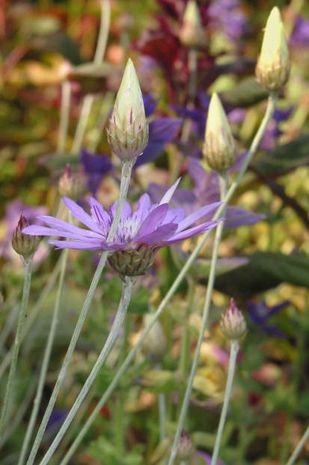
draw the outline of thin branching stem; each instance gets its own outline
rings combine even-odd
[[[308,426],[299,442],[288,461],[286,464],[287,465],[293,465],[297,459],[300,454],[306,443],[309,439],[309,426]]]

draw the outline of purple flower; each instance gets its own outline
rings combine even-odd
[[[249,302],[247,306],[248,313],[251,320],[265,333],[270,336],[278,337],[282,338],[286,337],[275,325],[268,323],[271,318],[289,305],[290,301],[284,301],[276,305],[271,307],[267,306],[266,301],[261,301],[259,302]]]
[[[295,22],[294,28],[290,38],[290,41],[293,46],[301,47],[305,47],[304,48],[309,46],[309,20],[302,18],[304,17],[298,16]]]
[[[181,206],[188,214],[200,207],[220,200],[220,196],[219,175],[214,172],[206,172],[201,165],[198,160],[192,159],[189,164],[188,169],[189,173],[195,184],[195,185],[192,191],[179,189],[175,194],[173,198],[173,203],[175,207]],[[263,219],[263,215],[252,213],[239,207],[228,207],[225,218],[225,227],[230,228],[254,224]],[[155,201],[164,192],[166,188],[155,184],[150,184],[149,190],[151,196]]]
[[[211,463],[211,456],[205,452],[199,451],[198,450],[198,455],[204,460],[205,464],[210,465]],[[220,460],[216,463],[219,465],[224,465],[224,463]]]
[[[178,184],[179,180],[163,195],[159,203],[153,203],[148,194],[143,194],[140,199],[135,210],[132,210],[128,202],[124,204],[120,221],[114,238],[110,243],[107,239],[117,206],[117,201],[107,212],[94,197],[89,198],[90,215],[71,199],[64,197],[63,201],[74,217],[89,229],[78,227],[59,219],[49,216],[41,216],[37,219],[47,226],[33,225],[25,228],[23,232],[31,235],[50,236],[55,236],[69,239],[65,241],[52,239],[48,242],[59,248],[94,250],[125,251],[133,251],[143,247],[150,248],[154,250],[160,247],[171,245],[215,227],[219,221],[204,221],[196,226],[195,223],[211,213],[219,206],[219,202],[205,205],[187,216],[183,208],[172,208],[168,205],[174,194]]]
[[[80,152],[80,159],[83,166],[85,172],[88,178],[88,187],[90,192],[94,195],[97,191],[99,187],[103,177],[112,170],[112,164],[110,158],[106,155],[95,155],[84,149]]]
[[[230,40],[237,42],[241,38],[246,31],[248,27],[247,20],[244,14],[241,9],[241,3],[237,0],[213,0],[210,5],[208,12],[211,22],[211,23],[216,29],[223,30]]]
[[[294,107],[290,107],[282,110],[277,108],[274,113],[271,121],[266,130],[261,143],[261,147],[265,150],[272,150],[276,147],[277,143],[277,138],[282,134],[282,130],[280,128],[280,123],[287,121],[294,111]]]

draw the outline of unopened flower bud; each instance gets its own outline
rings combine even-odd
[[[129,59],[126,66],[120,87],[118,91],[113,111],[109,122],[109,126],[107,130],[108,140],[113,152],[123,161],[133,160],[140,156],[148,143],[148,123],[146,118],[143,100],[138,78],[132,61]]]
[[[142,245],[139,248],[130,250],[121,250],[113,252],[109,257],[109,262],[113,269],[122,276],[139,276],[144,274],[153,264],[155,255],[155,251],[151,247]]]
[[[20,255],[25,259],[31,258],[36,251],[38,247],[41,238],[38,236],[32,236],[25,234],[22,232],[25,227],[29,226],[29,223],[25,217],[21,215],[18,223],[12,238],[12,246],[16,252]]]
[[[266,25],[261,51],[256,68],[256,76],[259,83],[269,91],[277,91],[281,89],[287,81],[289,76],[290,68],[289,53],[283,25],[279,9],[274,7],[269,16]]]
[[[236,147],[234,138],[224,110],[218,95],[214,93],[210,101],[207,120],[205,132],[205,137],[203,149],[203,154],[205,159],[210,167],[211,168],[219,172],[223,172],[230,168],[234,164],[236,157]]]
[[[142,347],[142,351],[145,355],[153,358],[157,361],[161,360],[165,353],[167,346],[167,340],[161,325],[159,321],[156,321],[152,328],[143,342]],[[144,326],[147,327],[153,318],[153,314],[146,314],[144,317]]]
[[[183,24],[180,30],[179,36],[180,40],[186,47],[191,48],[197,48],[204,47],[207,43],[207,39],[206,32],[202,24],[199,9],[197,5],[195,0],[189,0],[186,6],[183,19]]]
[[[222,317],[220,322],[220,326],[223,333],[226,337],[232,340],[238,340],[242,338],[246,332],[247,328],[246,322],[242,314],[237,307],[235,303],[234,299],[231,299],[228,307],[226,311]]]
[[[179,443],[178,447],[176,460],[180,463],[184,461],[185,462],[189,462],[189,461],[192,457],[194,455],[195,449],[194,445],[190,437],[186,432],[182,431],[181,434]]]
[[[70,166],[68,164],[64,170],[63,174],[59,180],[58,187],[59,194],[62,196],[67,196],[73,199],[76,199],[82,195],[85,190],[85,182],[82,176],[78,174],[73,174]]]

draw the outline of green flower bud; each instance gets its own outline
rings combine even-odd
[[[256,76],[259,83],[269,91],[277,91],[281,89],[288,80],[290,69],[289,52],[279,9],[274,7],[269,16],[266,25],[261,51],[256,68]]]
[[[21,215],[18,223],[12,238],[12,246],[15,251],[25,259],[28,259],[33,256],[37,249],[41,238],[38,236],[31,236],[23,233],[22,231],[25,227],[29,226],[29,223],[25,217]]]
[[[123,161],[133,160],[140,156],[148,143],[148,123],[146,118],[142,94],[136,72],[132,61],[129,59],[126,66],[110,120],[107,132],[108,140],[113,152]]]
[[[229,306],[224,314],[221,319],[220,324],[221,329],[224,335],[231,340],[238,340],[242,338],[247,331],[247,327],[246,322],[242,314],[237,307],[233,298],[232,300],[231,298]]]
[[[151,247],[142,245],[139,248],[130,250],[121,250],[113,252],[109,257],[109,263],[116,272],[123,276],[136,276],[143,275],[152,265],[154,261],[155,254],[155,250]]]
[[[209,107],[205,133],[205,137],[203,149],[203,155],[209,166],[216,171],[223,172],[230,168],[234,164],[236,157],[236,146],[229,123],[218,95],[215,92],[212,96]]]
[[[145,355],[153,358],[157,361],[161,360],[166,352],[167,344],[167,340],[161,325],[159,321],[156,321],[152,328],[143,342],[142,347],[142,351]],[[144,326],[147,327],[153,318],[153,314],[146,314],[144,317]]]
[[[186,432],[182,431],[181,434],[177,452],[176,461],[179,463],[185,462],[190,463],[190,460],[193,456],[195,452],[195,448],[193,443],[190,437]]]
[[[59,180],[58,185],[58,191],[61,196],[67,196],[75,200],[82,195],[85,191],[86,187],[84,178],[79,174],[73,174],[70,166],[68,164],[64,170],[63,174]]]
[[[186,47],[191,48],[196,48],[205,47],[207,43],[207,39],[206,32],[202,24],[199,9],[195,1],[196,0],[189,0],[186,6],[183,19],[183,24],[180,30],[179,36],[180,40]]]

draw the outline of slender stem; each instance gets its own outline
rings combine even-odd
[[[165,426],[166,420],[166,398],[164,393],[160,393],[158,398],[159,406],[159,425],[160,437],[160,441],[163,441],[166,436],[166,430]]]
[[[76,415],[79,409],[92,386],[99,372],[113,347],[117,339],[124,322],[129,304],[131,300],[134,282],[131,278],[127,278],[123,284],[122,295],[112,327],[101,352],[92,370],[87,379],[60,429],[45,455],[39,465],[46,465],[49,461],[57,448],[63,437]]]
[[[0,352],[5,352],[5,347],[4,349],[5,342],[9,335],[12,331],[16,324],[17,317],[19,309],[17,305],[13,307],[13,308],[10,312],[7,319],[6,320],[5,324],[0,336]]]
[[[35,459],[47,425],[55,405],[60,390],[64,382],[68,367],[70,362],[83,326],[89,311],[102,273],[108,257],[108,252],[106,251],[102,253],[99,263],[95,272],[83,306],[78,319],[61,368],[55,385],[45,412],[40,425],[35,439],[28,459],[25,465],[33,465]],[[107,239],[112,240],[116,231],[120,218],[123,204],[126,198],[130,181],[132,169],[135,161],[123,162],[120,190],[118,204],[111,228]]]
[[[83,101],[78,122],[74,137],[73,143],[71,151],[72,154],[78,154],[81,148],[83,141],[84,135],[86,131],[89,116],[91,112],[92,106],[94,102],[94,95],[86,95]]]
[[[43,358],[42,365],[39,377],[37,389],[31,414],[25,437],[23,443],[22,448],[17,465],[23,465],[25,460],[29,445],[37,419],[38,414],[41,401],[51,354],[59,318],[59,313],[61,306],[64,287],[64,280],[66,271],[68,255],[68,249],[65,249],[61,257],[61,268],[57,293],[53,314],[51,325],[45,350]]]
[[[309,439],[309,426],[308,426],[299,442],[297,446],[293,452],[286,465],[293,465],[301,452],[306,443]]]
[[[177,425],[177,427],[173,443],[169,460],[167,465],[173,465],[175,461],[177,454],[180,439],[189,406],[194,380],[198,366],[201,348],[204,340],[204,334],[207,326],[212,296],[216,273],[217,263],[222,235],[224,224],[223,220],[217,227],[214,242],[210,268],[207,290],[204,304],[201,327],[200,330],[197,345],[195,351],[191,369],[188,380]],[[221,199],[223,199],[228,187],[228,177],[226,176],[221,178]]]
[[[100,0],[101,12],[101,16],[99,34],[94,59],[94,64],[100,64],[103,60],[105,54],[110,25],[111,9],[110,0]]]
[[[38,314],[46,300],[46,298],[49,293],[54,286],[60,269],[61,256],[55,266],[36,304],[33,308],[22,329],[21,342],[23,341],[29,332],[32,327],[35,320]],[[4,373],[10,364],[12,358],[14,346],[6,355],[3,360],[0,366],[0,377],[2,377]]]
[[[68,131],[70,111],[71,89],[70,83],[67,81],[63,81],[61,89],[61,103],[60,116],[59,131],[59,135],[57,149],[57,153],[64,153],[65,149],[65,145]]]
[[[89,149],[91,153],[96,153],[98,145],[100,141],[102,134],[104,128],[109,115],[110,109],[112,106],[114,96],[113,92],[107,92],[102,101],[98,116],[96,121],[95,126],[91,131],[91,137],[89,136],[90,141],[89,144]]]
[[[111,383],[103,395],[95,408],[81,429],[78,435],[63,459],[59,465],[66,465],[74,454],[86,434],[102,408],[109,398],[118,384],[121,378],[138,352],[140,351],[144,341],[155,324],[160,317],[169,302],[177,290],[182,281],[201,250],[204,246],[209,236],[210,231],[206,231],[201,237],[196,246],[172,285],[160,304],[151,321],[141,334],[136,344],[131,350],[124,361],[115,374]],[[244,163],[237,177],[230,187],[224,199],[223,204],[219,207],[214,216],[214,220],[220,218],[228,202],[234,193],[240,182],[246,170],[256,151],[274,111],[275,107],[275,100],[274,96],[270,96],[265,114],[260,126],[253,140]]]
[[[22,298],[17,325],[10,369],[3,402],[3,406],[0,421],[0,437],[3,435],[14,392],[14,387],[17,364],[20,347],[21,344],[23,327],[27,317],[27,311],[31,286],[32,270],[32,257],[24,260],[24,281]]]
[[[222,436],[227,416],[229,403],[230,401],[233,382],[236,366],[237,360],[237,356],[239,349],[239,341],[232,341],[231,343],[229,364],[228,369],[228,373],[222,409],[220,417],[218,429],[215,442],[214,450],[212,456],[211,465],[216,465],[217,463]]]

